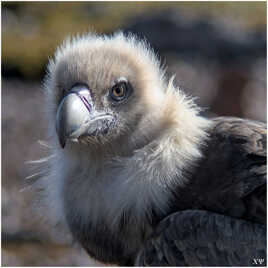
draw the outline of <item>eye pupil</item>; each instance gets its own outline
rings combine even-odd
[[[124,91],[120,88],[118,86],[115,90],[115,92],[117,95],[121,95],[123,92]]]

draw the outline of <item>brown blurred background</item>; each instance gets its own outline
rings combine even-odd
[[[266,121],[266,2],[110,2],[2,2],[2,266],[87,266],[95,264],[78,246],[74,245],[68,236],[58,237],[54,229],[34,214],[31,208],[34,195],[25,178],[33,173],[32,168],[24,162],[45,156],[46,152],[37,141],[46,139],[46,125],[42,111],[43,99],[41,87],[48,58],[52,56],[56,47],[68,35],[94,30],[100,33],[110,33],[116,30],[130,31],[146,38],[168,67],[168,75],[176,74],[176,83],[188,93],[197,97],[197,103],[205,108],[204,116],[228,115],[237,116]]]

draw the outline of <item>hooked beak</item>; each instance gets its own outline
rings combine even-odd
[[[99,133],[103,133],[107,132],[109,126],[113,120],[113,116],[109,114],[105,113],[101,113],[95,110],[89,89],[84,85],[79,85],[72,88],[68,93],[62,100],[58,108],[56,116],[56,131],[58,135],[59,141],[63,149],[66,143],[67,139],[73,140],[77,140],[79,137],[89,135],[94,135],[99,132]]]

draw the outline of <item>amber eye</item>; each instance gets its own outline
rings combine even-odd
[[[121,101],[127,97],[127,86],[125,82],[120,82],[122,83],[119,83],[113,87],[111,89],[110,93],[110,97],[115,101]]]
[[[112,89],[114,90],[112,92],[115,97],[122,97],[124,95],[125,91],[123,86],[118,86]]]

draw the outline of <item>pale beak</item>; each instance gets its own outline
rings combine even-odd
[[[58,135],[59,141],[63,149],[67,139],[73,140],[77,140],[80,136],[93,135],[99,132],[100,133],[107,132],[107,127],[111,124],[113,120],[113,116],[109,114],[102,112],[97,112],[94,107],[93,101],[89,89],[84,85],[77,85],[71,89],[68,93],[62,100],[58,108],[56,116],[56,131]]]

